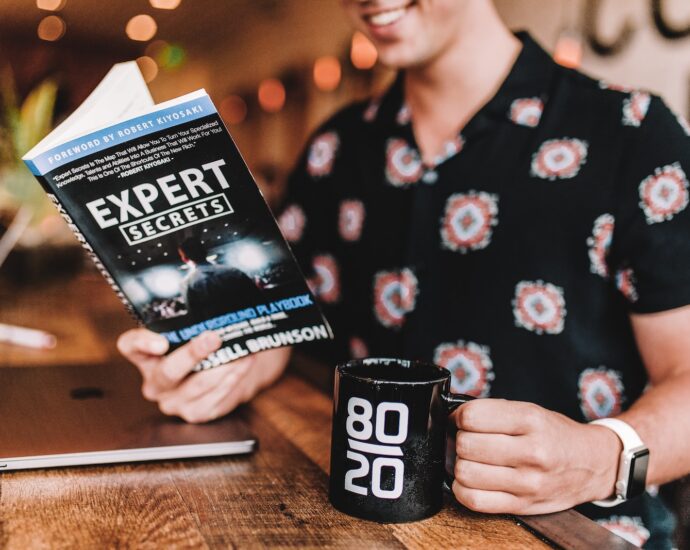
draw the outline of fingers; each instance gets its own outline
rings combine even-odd
[[[214,332],[205,332],[165,357],[145,375],[145,380],[142,390],[147,399],[157,399],[162,394],[169,391],[178,386],[183,379],[188,375],[197,363],[219,348],[221,344],[221,338]]]
[[[209,393],[203,407],[195,407],[197,411],[197,415],[195,420],[187,420],[191,422],[203,422],[224,416],[244,402],[248,401],[250,397],[249,386],[246,379],[242,374],[237,373],[225,380],[224,387],[220,387]]]
[[[246,375],[249,365],[253,363],[253,357],[248,357],[211,369],[192,374],[185,379],[175,388],[159,395],[159,402],[169,409],[179,409],[184,404],[203,399],[214,390],[227,386],[229,380],[238,375]]]
[[[470,488],[464,486],[455,481],[452,486],[453,493],[458,501],[466,507],[476,512],[491,513],[516,513],[520,508],[520,499],[514,495],[500,491],[492,491]]]
[[[542,421],[543,411],[540,407],[531,403],[512,401],[500,399],[477,399],[466,403],[460,406],[456,413],[456,425],[461,430],[473,432],[515,435],[527,434],[537,430]]]
[[[118,338],[117,347],[122,355],[142,370],[159,360],[161,356],[165,354],[169,347],[169,343],[165,337],[143,328],[139,328],[130,330],[124,333]]]
[[[456,435],[456,454],[458,458],[480,463],[499,466],[515,467],[524,463],[522,459],[523,442],[520,436],[513,436],[501,434],[489,434],[463,431],[459,430]]]
[[[218,367],[200,372],[193,373],[182,380],[179,385],[170,390],[161,393],[156,397],[160,404],[165,404],[169,408],[176,408],[180,404],[201,398],[212,390],[228,375],[229,365],[222,365]]]
[[[208,422],[226,414],[248,399],[249,391],[249,384],[247,380],[246,371],[250,362],[244,362],[240,360],[239,365],[231,364],[193,375],[204,381],[205,391],[201,391],[196,396],[180,391],[171,392],[159,402],[160,410],[166,414],[179,416],[188,422],[195,423]],[[204,376],[210,374],[214,371],[219,371],[220,377]]]
[[[191,373],[192,369],[203,359],[219,348],[222,343],[218,335],[213,332],[204,333],[166,356],[152,353],[162,352],[163,346],[151,342],[161,336],[146,330],[137,330],[124,334],[118,343],[121,352],[139,367],[144,379],[142,390],[145,398],[157,402],[163,414],[178,416],[189,422],[205,422],[227,414],[241,403],[247,401],[264,386],[276,379],[284,369],[290,354],[290,349],[273,350],[250,356],[216,368],[197,373]],[[261,365],[255,365],[260,360]]]
[[[529,496],[538,495],[541,488],[542,476],[535,471],[523,468],[519,470],[515,468],[490,465],[459,459],[456,463],[454,472],[456,480],[462,487],[487,491],[499,491],[518,496]]]

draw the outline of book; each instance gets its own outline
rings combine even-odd
[[[329,324],[323,316],[267,204],[206,91],[201,90],[155,105],[135,62],[116,64],[81,106],[23,158],[95,264],[127,308],[141,324],[166,337],[173,350],[207,329],[216,331],[224,342],[221,348],[195,366],[195,370],[207,369],[263,350],[333,337]]]

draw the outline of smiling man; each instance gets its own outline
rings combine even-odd
[[[311,272],[337,336],[336,358],[361,355],[409,357],[434,361],[453,371],[453,390],[484,398],[459,408],[454,494],[466,506],[482,512],[530,514],[553,512],[589,502],[581,510],[637,543],[669,546],[672,519],[659,500],[644,489],[690,473],[690,307],[690,218],[686,171],[690,169],[690,129],[657,98],[641,91],[621,91],[559,66],[526,34],[512,35],[501,22],[490,0],[342,0],[353,21],[376,44],[381,62],[402,71],[386,95],[345,109],[326,123],[315,135],[290,184],[289,200],[281,217],[283,228],[305,270]],[[120,338],[120,349],[144,372],[146,396],[158,401],[163,411],[199,422],[226,413],[280,376],[289,355],[284,349],[265,352],[216,369],[186,377],[193,364],[219,344],[210,333],[164,358],[165,341],[146,331],[133,331]]]

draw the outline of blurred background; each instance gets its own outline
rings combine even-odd
[[[0,121],[1,140],[0,171],[82,101],[115,62],[137,58],[157,102],[203,87],[210,93],[270,202],[276,201],[286,177],[311,130],[340,106],[384,89],[393,76],[376,63],[376,51],[362,35],[353,33],[336,0],[123,0],[1,0],[0,5],[0,79],[5,114]],[[690,4],[685,0],[496,0],[500,12],[513,29],[527,29],[564,64],[575,66],[615,84],[645,88],[662,95],[676,111],[687,115],[690,108]],[[29,97],[22,133],[11,137],[13,113],[6,112],[20,106]],[[7,209],[10,198],[0,196],[0,209]],[[11,140],[20,151],[9,151]],[[31,132],[27,131],[26,119],[32,121]]]
[[[378,64],[376,51],[364,36],[353,32],[335,0],[0,0],[0,266],[0,291],[5,280],[15,285],[38,282],[84,268],[82,251],[19,158],[83,101],[114,63],[136,58],[157,103],[203,87],[209,92],[270,204],[278,203],[287,176],[311,132],[334,111],[349,102],[380,93],[395,76]],[[690,2],[686,0],[495,0],[501,14],[512,29],[527,29],[562,64],[577,68],[613,84],[646,89],[661,95],[677,113],[690,116]],[[1,238],[13,221],[18,242],[3,250]],[[676,493],[671,500],[688,502],[690,498]]]
[[[73,242],[18,159],[53,126],[77,107],[116,61],[137,59],[156,101],[163,101],[203,87],[213,98],[270,203],[278,202],[284,182],[311,131],[340,106],[384,90],[394,75],[377,63],[376,51],[363,35],[352,31],[336,0],[56,0],[1,0],[0,13],[0,223],[12,219],[20,204],[31,203],[36,213],[20,240],[19,249],[50,243],[55,245]],[[527,29],[563,64],[579,68],[615,84],[648,89],[662,95],[676,111],[686,115],[690,112],[690,4],[685,0],[496,0],[500,12],[512,29]],[[50,249],[40,257],[50,256]]]

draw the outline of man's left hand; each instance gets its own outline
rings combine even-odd
[[[613,492],[621,449],[621,443],[613,432],[605,427],[578,423],[563,415],[530,403],[495,399],[478,399],[462,405],[455,414],[457,425],[455,479],[452,489],[459,502],[472,510],[489,513],[540,514],[563,510],[587,501],[609,498]]]

